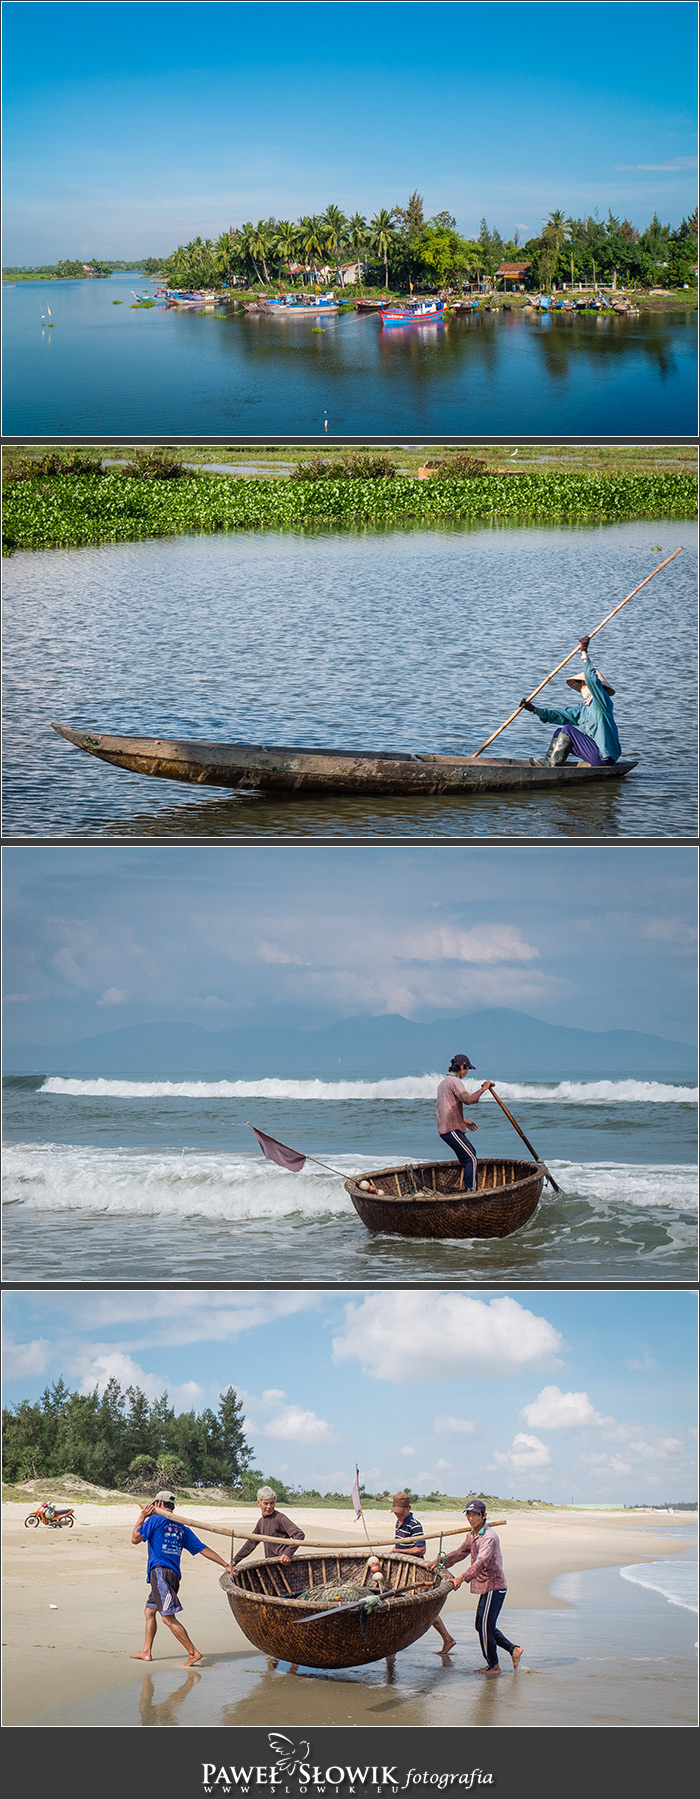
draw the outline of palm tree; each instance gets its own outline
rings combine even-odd
[[[334,258],[337,278],[340,279],[340,257],[342,247],[347,238],[348,222],[341,209],[333,205],[328,205],[325,212],[322,216],[321,223],[325,233],[326,246]]]
[[[388,291],[388,250],[396,236],[396,226],[391,214],[385,209],[381,209],[370,222],[370,241],[372,246],[383,259],[385,271],[385,286]]]
[[[269,221],[260,219],[254,229],[254,248],[256,257],[261,261],[264,273],[264,279],[266,286],[269,282],[269,277],[266,258],[271,254],[273,238],[273,232]]]
[[[248,221],[241,228],[241,239],[244,255],[248,264],[252,265],[257,283],[262,285],[262,280],[256,264],[257,244],[257,231],[252,222]]]
[[[296,228],[290,221],[280,220],[277,224],[273,247],[274,251],[278,256],[282,265],[289,265],[294,258],[296,238]],[[282,271],[280,266],[280,276]]]
[[[299,243],[305,261],[311,264],[314,275],[318,274],[318,265],[322,261],[324,253],[324,231],[321,218],[317,215],[301,218],[299,225]]]

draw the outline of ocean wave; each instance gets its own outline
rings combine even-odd
[[[281,1077],[262,1077],[250,1080],[187,1081],[141,1081],[100,1077],[92,1079],[52,1076],[45,1078],[39,1092],[65,1097],[111,1099],[178,1099],[215,1100],[260,1098],[305,1101],[398,1101],[433,1100],[442,1077],[438,1072],[392,1079],[323,1081],[319,1079],[289,1079]],[[691,1086],[630,1079],[622,1080],[498,1083],[498,1092],[505,1101],[542,1104],[609,1105],[635,1103],[697,1103],[698,1089]]]
[[[350,1174],[397,1163],[396,1156],[328,1154],[328,1161],[339,1170],[336,1176],[308,1161],[302,1173],[291,1174],[259,1156],[185,1150],[175,1153],[58,1145],[14,1144],[5,1149],[4,1201],[33,1210],[203,1217],[233,1221],[301,1217],[306,1220],[351,1213],[351,1203],[342,1183]],[[547,1187],[543,1191],[548,1204],[564,1209],[571,1199],[586,1202],[599,1217],[639,1210],[694,1214],[697,1209],[697,1170],[687,1166],[660,1166],[552,1161],[550,1165],[563,1194],[556,1201]]]
[[[660,1561],[642,1565],[631,1565],[620,1568],[622,1578],[634,1584],[659,1592],[671,1604],[696,1613],[698,1609],[698,1565],[694,1562],[670,1560],[668,1562]]]

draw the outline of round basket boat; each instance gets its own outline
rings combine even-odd
[[[438,1616],[452,1587],[448,1578],[435,1576],[414,1556],[391,1553],[378,1556],[387,1587],[394,1590],[378,1604],[328,1612],[333,1603],[328,1597],[300,1598],[301,1592],[349,1580],[365,1587],[369,1576],[366,1552],[328,1550],[320,1553],[299,1553],[283,1568],[278,1558],[257,1562],[221,1576],[219,1584],[226,1594],[234,1617],[247,1639],[271,1658],[323,1669],[354,1667],[380,1660],[410,1646],[427,1631]]]
[[[344,1183],[360,1219],[371,1232],[432,1239],[501,1238],[521,1229],[533,1215],[540,1198],[545,1177],[544,1165],[534,1161],[504,1160],[486,1156],[479,1161],[477,1191],[463,1191],[461,1165],[456,1161],[400,1166],[357,1175]],[[379,1192],[370,1193],[359,1183],[370,1182]]]

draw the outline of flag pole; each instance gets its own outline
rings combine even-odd
[[[359,1477],[359,1466],[355,1464],[356,1481],[354,1490],[357,1494],[357,1502],[359,1505],[359,1517],[361,1518],[367,1543],[371,1553],[374,1556],[376,1552],[370,1540],[366,1524],[365,1516],[361,1501]]]

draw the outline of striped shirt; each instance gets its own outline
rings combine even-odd
[[[396,1523],[395,1547],[400,1550],[407,1549],[422,1556],[426,1553],[426,1541],[421,1524],[410,1510],[404,1518]]]

